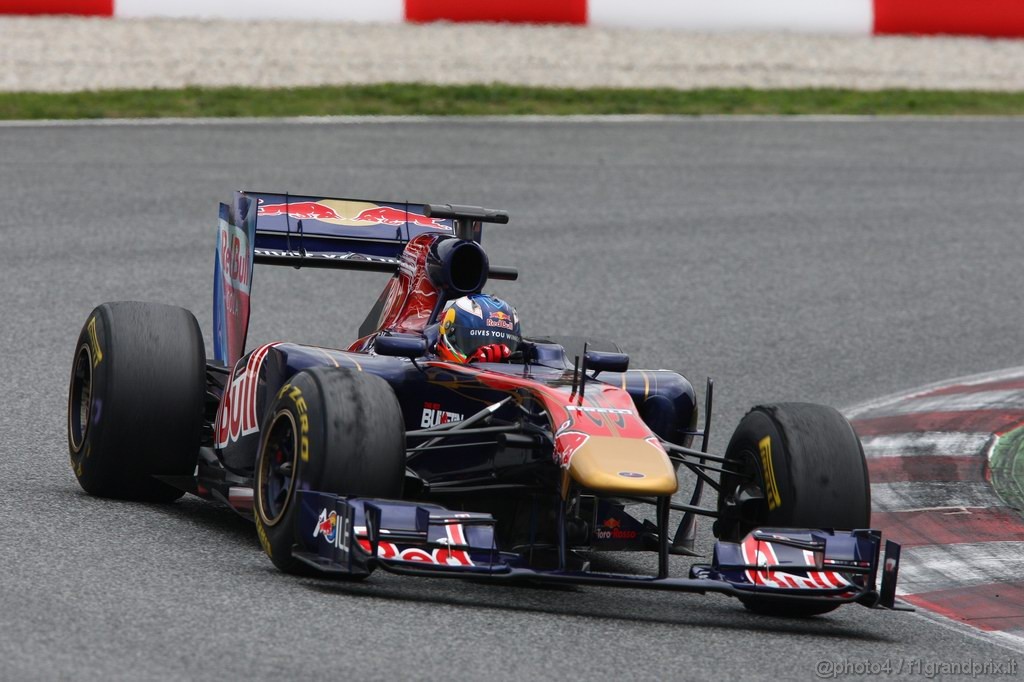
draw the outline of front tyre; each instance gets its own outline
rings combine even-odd
[[[299,372],[280,388],[267,413],[256,463],[255,490],[255,518],[260,544],[275,566],[284,572],[301,575],[316,575],[316,570],[293,557],[293,549],[300,541],[297,491],[308,490],[343,495],[393,499],[401,497],[405,471],[405,427],[400,406],[390,384],[374,375],[342,368],[315,368]]]
[[[159,480],[153,476],[192,476],[200,446],[205,388],[205,349],[198,323],[189,310],[156,303],[116,302],[100,305],[92,312],[78,337],[69,389],[68,416],[68,437],[71,465],[82,488],[95,496],[162,502],[173,501],[185,493]]]
[[[782,403],[755,407],[743,417],[728,445],[725,468],[739,475],[722,474],[718,503],[719,518],[715,527],[718,538],[737,543],[756,527],[844,529],[868,528],[870,524],[870,488],[866,463],[860,441],[847,420],[834,408],[806,403]],[[829,612],[839,605],[747,597],[742,600],[749,610],[769,615],[808,616]]]

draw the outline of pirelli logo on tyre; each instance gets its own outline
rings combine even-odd
[[[261,546],[267,555],[269,557],[273,557],[271,545],[265,529],[261,521],[259,511],[255,516],[255,522],[258,538]]]
[[[278,391],[278,399],[282,398],[286,395],[292,401],[299,420],[299,449],[300,457],[303,462],[309,462],[309,426],[308,407],[299,387],[290,384],[286,384]]]
[[[98,339],[96,324],[96,318],[92,316],[87,325],[90,344],[90,349],[92,356],[92,362],[94,368],[99,365],[103,358],[103,356]]]
[[[773,466],[771,442],[770,436],[766,436],[759,441],[759,451],[762,467],[765,488],[764,492],[768,504],[769,510],[773,510],[780,506],[781,500]]]

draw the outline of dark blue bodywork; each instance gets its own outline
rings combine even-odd
[[[451,415],[463,418],[504,398],[507,393],[477,382],[472,375],[458,373],[457,368],[432,366],[406,359],[287,343],[272,344],[261,365],[256,398],[257,414],[263,417],[272,397],[296,372],[315,367],[343,367],[372,373],[386,380],[394,389],[402,408],[407,430],[426,428]],[[665,370],[632,370],[622,373],[602,373],[600,382],[625,388],[632,397],[640,414],[654,433],[666,440],[688,446],[693,438],[697,414],[694,389],[684,376]],[[503,468],[503,462],[495,460],[495,452],[457,447],[434,451],[428,456],[419,456],[411,466],[424,480],[438,480],[447,476],[470,477]],[[485,366],[490,371],[510,374],[553,385],[570,385],[572,372],[559,345],[556,352],[542,353],[540,361],[529,364],[494,364]],[[217,450],[218,454],[232,470],[251,473],[259,445],[259,432],[253,432]],[[250,352],[238,361],[237,368],[244,368],[250,357]],[[504,407],[505,416],[511,416],[518,408]],[[514,455],[507,466],[517,466]],[[539,456],[550,460],[550,452]]]
[[[876,586],[882,542],[877,530],[754,529],[738,542],[718,541],[711,564],[692,566],[689,578],[669,578],[669,509],[715,517],[718,512],[699,507],[699,490],[721,459],[690,448],[694,436],[709,433],[698,429],[694,388],[684,376],[667,370],[628,370],[628,356],[604,357],[604,368],[575,367],[559,344],[526,339],[518,362],[469,366],[440,362],[431,353],[439,310],[455,297],[480,291],[489,276],[515,279],[514,269],[492,267],[479,245],[480,221],[507,222],[508,214],[476,208],[240,192],[221,212],[214,298],[216,363],[208,364],[208,412],[211,429],[190,492],[224,502],[247,516],[251,512],[254,471],[261,448],[260,428],[279,389],[303,369],[335,367],[374,374],[387,382],[398,399],[406,429],[405,476],[402,500],[348,497],[297,485],[294,557],[322,573],[359,577],[381,568],[400,574],[617,586],[729,594],[740,597],[860,604],[894,609],[899,547],[887,542],[881,589]],[[360,329],[361,338],[348,351],[277,342],[243,353],[248,324],[248,290],[253,263],[375,270],[394,274]],[[700,480],[690,505],[674,505],[669,490],[647,498],[616,496],[623,488],[575,487],[555,456],[556,440],[568,432],[585,440],[592,435],[573,430],[585,419],[612,424],[615,414],[625,429],[625,413],[643,432],[619,439],[610,425],[610,450],[623,450],[622,443],[655,448],[664,459],[665,479],[676,485],[672,466],[687,465]],[[584,556],[589,551],[656,551],[659,565],[657,576],[595,573]],[[584,382],[614,388],[617,405],[584,405]],[[656,507],[656,522],[634,518],[625,505],[639,502]],[[498,426],[459,430],[456,424],[485,415]],[[560,417],[545,402],[553,391],[577,402],[557,405]],[[409,337],[388,350],[374,345],[381,335]],[[618,476],[640,476],[626,464],[609,471]],[[627,450],[622,461],[635,462],[638,450]],[[567,465],[573,453],[560,444]],[[684,537],[685,516],[675,537]]]

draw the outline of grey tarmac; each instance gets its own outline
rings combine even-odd
[[[817,661],[1004,661],[1024,654],[932,618],[847,607],[829,616],[799,622],[755,617],[729,598],[626,590],[501,588],[473,583],[377,576],[358,586],[285,577],[261,554],[251,524],[196,499],[159,507],[90,498],[80,491],[68,466],[65,436],[66,389],[75,337],[93,305],[110,299],[159,300],[193,309],[209,339],[215,206],[238,188],[486,205],[511,211],[512,223],[484,234],[493,263],[519,266],[521,282],[495,282],[491,291],[514,302],[529,332],[595,333],[616,339],[632,354],[634,367],[679,368],[700,387],[706,374],[717,379],[713,449],[723,450],[740,415],[758,401],[805,400],[844,406],[946,378],[1020,365],[1024,185],[1024,120],[622,120],[609,121],[463,120],[361,124],[260,122],[234,125],[46,126],[0,128],[2,366],[6,399],[0,418],[0,679],[269,679],[275,677],[526,679],[812,679]],[[263,268],[255,272],[251,346],[280,338],[341,347],[351,340],[386,275]],[[647,557],[608,560],[612,568],[650,568]],[[683,574],[687,562],[673,558],[673,571]]]

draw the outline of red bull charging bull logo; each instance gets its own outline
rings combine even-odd
[[[431,218],[421,214],[390,206],[383,206],[362,202],[323,199],[318,201],[302,201],[268,204],[261,202],[258,207],[258,216],[287,216],[296,220],[312,220],[349,226],[376,226],[401,227],[407,225],[449,231],[453,231],[443,220]]]
[[[337,536],[338,524],[337,513],[333,510],[328,513],[324,508],[321,512],[313,532],[313,537],[323,537],[328,543],[334,543]]]
[[[485,324],[490,327],[499,327],[510,331],[514,329],[514,324],[510,315],[501,311],[490,312]]]

